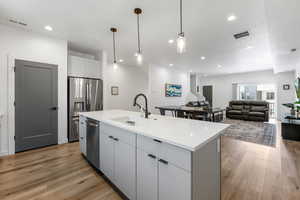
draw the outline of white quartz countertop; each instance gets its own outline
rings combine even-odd
[[[229,125],[221,123],[215,123],[211,122],[187,119],[175,118],[168,116],[152,115],[147,119],[141,117],[141,113],[129,111],[121,110],[104,110],[106,111],[83,112],[78,114],[119,128],[120,128],[145,136],[155,139],[186,149],[190,151],[194,151],[200,148],[220,135]],[[134,126],[126,123],[127,120],[136,122]]]

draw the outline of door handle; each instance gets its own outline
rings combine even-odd
[[[117,138],[112,138],[116,141],[119,141],[119,139]]]
[[[110,136],[107,138],[114,139],[114,137],[112,136]]]
[[[168,161],[162,160],[164,159],[159,159],[159,163],[160,162],[164,164],[168,165]]]
[[[54,110],[52,111],[58,110],[58,107],[51,107],[50,110]]]

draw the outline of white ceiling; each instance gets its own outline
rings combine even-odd
[[[135,7],[141,7],[144,13],[141,17],[141,41],[145,64],[151,64],[168,65],[172,63],[174,67],[207,74],[216,74],[263,70],[273,68],[278,71],[290,70],[299,63],[299,52],[291,54],[289,49],[300,47],[300,41],[298,37],[300,33],[300,17],[299,13],[300,5],[300,0],[183,0],[184,6],[184,29],[187,39],[187,52],[182,55],[177,55],[175,44],[168,44],[168,39],[175,39],[179,30],[179,0],[133,0],[129,1],[123,0],[86,0],[82,1],[66,0],[8,0],[0,2],[0,18],[2,23],[9,24],[7,19],[14,19],[28,23],[27,29],[68,40],[72,49],[88,52],[95,52],[103,49],[107,51],[110,58],[112,57],[112,37],[109,28],[113,26],[118,27],[117,40],[117,56],[125,60],[125,64],[136,65],[134,54],[137,49],[136,34],[136,16],[132,13]],[[252,34],[248,39],[235,40],[232,35],[247,30]],[[228,22],[227,17],[231,14],[238,16],[236,21]],[[45,25],[51,25],[54,29],[51,33],[43,29]],[[201,56],[205,56],[206,60],[201,60]],[[247,46],[254,46],[248,50]],[[219,69],[217,65],[223,65]]]

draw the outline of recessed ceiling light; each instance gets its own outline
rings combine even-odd
[[[223,65],[218,65],[217,68],[221,68],[222,66]]]
[[[228,15],[227,21],[233,21],[237,19],[238,18],[234,15],[230,15],[229,17]]]
[[[169,64],[170,67],[174,66],[174,64]]]
[[[175,42],[173,41],[175,40],[172,39],[168,40],[169,45],[170,44],[173,44]]]
[[[125,61],[123,59],[119,59],[120,64],[121,63]]]
[[[205,60],[207,58],[203,56],[202,55],[201,60]]]
[[[247,46],[247,49],[251,49],[255,47],[252,46]]]
[[[54,29],[50,26],[48,25],[44,27],[46,30],[51,31]]]

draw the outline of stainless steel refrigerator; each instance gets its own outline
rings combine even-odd
[[[78,113],[81,112],[95,111],[99,110],[103,110],[103,81],[100,79],[85,78],[73,77],[68,77],[68,138],[69,142],[79,141],[79,117]]]

